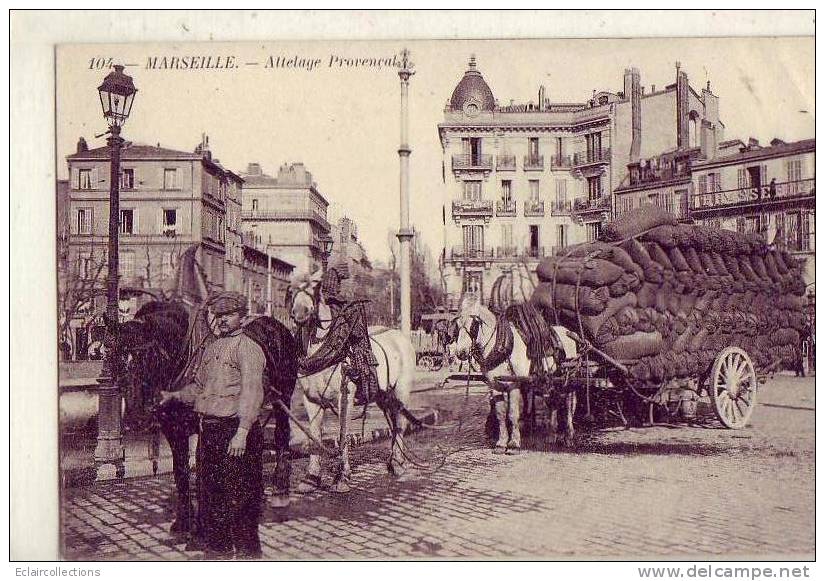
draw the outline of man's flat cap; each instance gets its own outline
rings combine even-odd
[[[247,312],[247,299],[243,294],[231,291],[223,291],[213,296],[209,302],[209,307],[215,315],[222,315],[240,311]]]

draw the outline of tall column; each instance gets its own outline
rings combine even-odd
[[[411,270],[410,243],[413,236],[409,221],[409,157],[411,153],[411,149],[408,143],[408,128],[409,124],[408,95],[409,79],[414,73],[413,64],[409,59],[410,52],[406,48],[401,52],[402,60],[398,73],[401,83],[401,128],[400,143],[398,151],[400,164],[400,228],[397,236],[400,243],[400,300],[401,330],[408,338],[411,334]]]
[[[99,468],[114,466],[118,478],[123,475],[124,449],[122,442],[121,393],[118,385],[119,363],[113,355],[116,346],[119,318],[119,198],[120,150],[124,141],[120,136],[120,127],[113,124],[108,142],[111,160],[110,174],[107,291],[106,320],[107,343],[108,349],[98,387],[98,435],[94,459]]]

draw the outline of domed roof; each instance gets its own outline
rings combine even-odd
[[[462,110],[466,110],[467,105],[474,104],[474,111],[493,111],[496,105],[493,93],[481,74],[476,68],[475,56],[471,56],[468,69],[461,80],[455,88],[450,99],[450,109],[458,111]]]

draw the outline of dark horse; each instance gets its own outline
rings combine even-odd
[[[176,517],[171,531],[195,533],[197,529],[190,488],[189,457],[189,436],[198,432],[197,415],[188,406],[176,400],[158,408],[160,390],[175,391],[191,381],[194,365],[206,344],[214,339],[205,310],[192,308],[178,300],[151,301],[138,310],[133,320],[120,325],[115,353],[122,363],[121,381],[126,399],[125,425],[132,430],[145,430],[157,426],[170,444],[177,497]],[[256,317],[244,324],[244,331],[260,345],[266,356],[266,367],[264,381],[266,401],[272,404],[272,417],[275,421],[274,449],[277,462],[272,484],[277,494],[285,494],[289,492],[290,462],[289,451],[290,429],[288,413],[277,403],[282,402],[288,410],[297,378],[298,346],[291,332],[281,323],[270,317]]]

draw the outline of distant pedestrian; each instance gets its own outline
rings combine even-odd
[[[176,392],[162,392],[163,402],[174,399],[193,405],[199,416],[200,426],[197,456],[199,519],[207,558],[257,558],[262,556],[258,530],[263,491],[263,433],[258,418],[264,397],[263,378],[265,355],[258,344],[242,332],[242,322],[247,310],[245,297],[239,293],[222,292],[210,301],[210,307],[216,318],[220,337],[206,348],[193,383]]]

